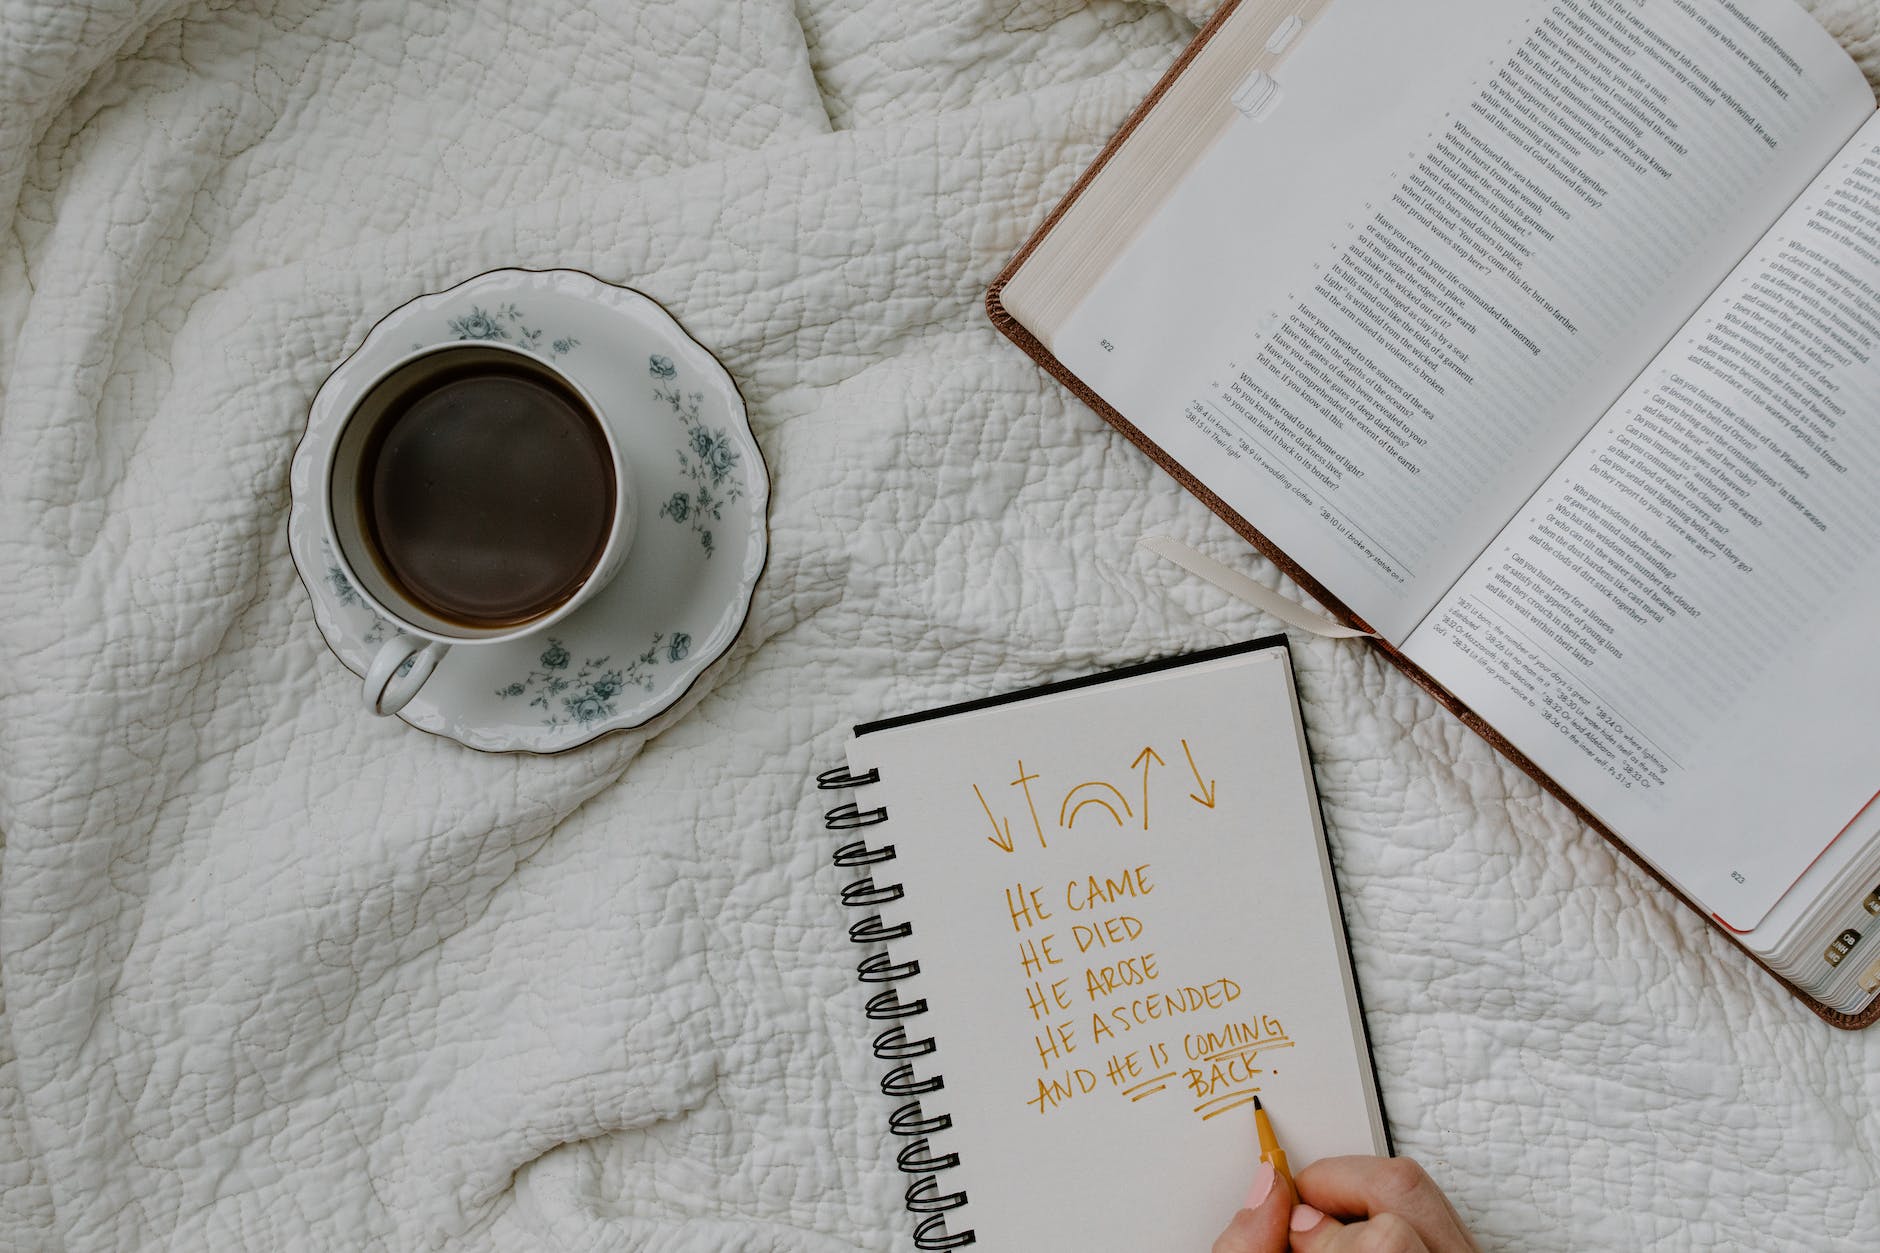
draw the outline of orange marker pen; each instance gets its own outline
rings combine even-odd
[[[1291,1175],[1285,1152],[1280,1148],[1269,1118],[1258,1095],[1253,1100],[1256,1131],[1261,1151],[1259,1161],[1272,1164],[1277,1177],[1284,1182],[1295,1201],[1298,1194]]]

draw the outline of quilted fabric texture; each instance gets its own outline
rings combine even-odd
[[[1279,576],[986,325],[982,287],[1186,40],[1205,8],[1059,0],[663,0],[621,5],[373,0],[0,0],[0,985],[0,1245],[9,1248],[880,1249],[908,1242],[812,780],[855,720],[1270,630],[1272,623],[1134,552],[1144,531],[1173,533],[1275,584]],[[1880,1230],[1880,1037],[1827,1029],[1394,672],[1357,647],[1302,639],[1295,650],[1385,1098],[1399,1149],[1424,1160],[1490,1245],[1527,1249],[1831,1247]],[[654,294],[721,355],[742,386],[775,480],[771,562],[744,638],[660,736],[619,735],[557,758],[485,756],[360,712],[356,681],[325,651],[286,549],[287,465],[315,387],[386,309],[502,265],[576,266]],[[1816,0],[1820,19],[1873,70],[1880,70],[1876,0]]]

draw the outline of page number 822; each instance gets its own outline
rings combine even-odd
[[[1731,870],[1731,878],[1739,884],[1746,884],[1748,879],[1739,871]]]
[[[1107,353],[1113,352],[1115,345],[1110,339],[1100,339],[1100,347]]]

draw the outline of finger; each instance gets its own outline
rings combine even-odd
[[[1390,1213],[1345,1225],[1309,1205],[1301,1204],[1294,1208],[1289,1221],[1291,1253],[1440,1253],[1426,1244],[1408,1222]]]
[[[1271,1164],[1262,1163],[1250,1187],[1243,1207],[1214,1243],[1212,1253],[1284,1253],[1287,1247],[1288,1232],[1287,1225],[1293,1199],[1290,1189],[1278,1179]]]
[[[1367,1218],[1389,1213],[1407,1222],[1428,1248],[1438,1253],[1470,1253],[1476,1248],[1444,1195],[1419,1164],[1408,1158],[1356,1157],[1321,1158],[1300,1172],[1296,1178],[1301,1200],[1322,1211],[1350,1218]]]

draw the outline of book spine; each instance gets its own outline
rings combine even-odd
[[[921,1099],[944,1090],[944,1075],[934,1072],[919,1076],[913,1062],[938,1052],[933,1036],[919,1037],[914,1021],[930,1012],[925,998],[903,999],[897,985],[919,974],[920,963],[906,955],[905,942],[914,935],[911,922],[886,923],[881,912],[870,912],[849,926],[849,940],[870,950],[856,965],[860,982],[878,989],[870,993],[865,1012],[871,1022],[888,1024],[875,1035],[872,1051],[879,1060],[895,1063],[880,1082],[883,1094],[903,1101],[888,1118],[891,1132],[906,1141],[896,1155],[898,1169],[912,1177],[904,1192],[905,1207],[920,1218],[913,1233],[918,1250],[954,1250],[977,1242],[973,1229],[949,1230],[948,1215],[969,1203],[965,1190],[943,1191],[938,1175],[959,1165],[958,1153],[936,1153],[932,1138],[952,1127],[952,1116],[925,1108]],[[891,843],[870,844],[865,836],[844,842],[833,854],[833,862],[840,869],[869,868],[867,873],[843,886],[840,900],[851,910],[875,909],[904,897],[902,884],[879,881],[881,870],[897,856]],[[885,807],[865,808],[851,800],[825,813],[825,828],[844,835],[884,824],[889,818]],[[840,767],[817,776],[820,790],[856,790],[880,782],[879,772],[873,768],[855,776]],[[902,946],[890,952],[889,943]]]

